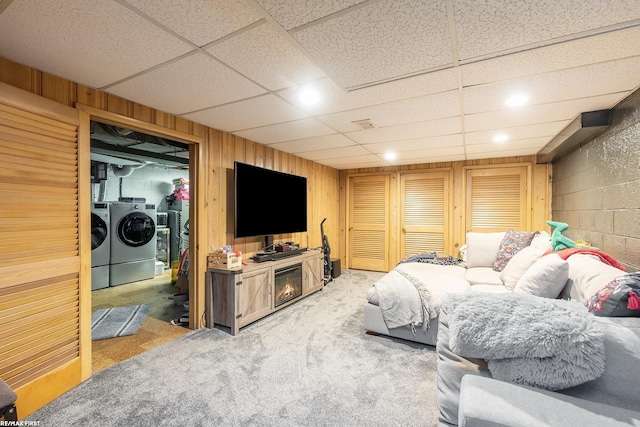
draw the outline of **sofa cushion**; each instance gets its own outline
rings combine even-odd
[[[505,287],[501,285],[478,284],[470,286],[470,291],[478,292],[495,293],[507,293],[512,291],[505,288]]]
[[[551,236],[545,231],[539,231],[534,237],[531,242],[529,246],[535,247],[544,251],[548,251],[552,250],[551,240]]]
[[[521,386],[475,375],[466,375],[462,380],[458,421],[460,426],[470,427],[481,426],[519,426],[536,427],[559,426],[640,426],[640,412],[630,411],[614,406],[577,398],[558,393],[525,386]]]
[[[572,254],[567,260],[569,267],[569,276],[565,287],[562,293],[562,297],[568,299],[574,299],[580,302],[585,303],[604,286],[609,283],[617,277],[623,275],[625,272],[602,262],[598,257],[592,255],[580,254]]]
[[[491,267],[494,259],[505,233],[505,232],[486,233],[472,232],[468,232],[466,235],[466,259],[468,268],[479,267]]]
[[[492,267],[494,270],[499,272],[503,270],[511,258],[519,251],[528,246],[531,242],[535,235],[535,232],[528,232],[516,231],[510,228],[505,234],[500,244],[498,250],[492,263]]]
[[[519,279],[514,289],[514,292],[523,292],[546,298],[555,298],[560,294],[566,283],[568,278],[569,267],[568,262],[562,259],[556,254],[549,254],[537,260]]]
[[[464,277],[468,281],[470,285],[477,285],[481,284],[488,285],[498,285],[502,287],[503,283],[500,277],[500,273],[495,271],[490,267],[475,267],[473,268],[468,268]]]
[[[640,318],[618,317],[593,317],[604,333],[605,341],[605,372],[598,378],[592,381],[560,392],[569,395],[633,410],[638,410],[638,390],[640,390],[640,372],[637,368],[640,348]]]
[[[500,274],[500,277],[503,282],[505,287],[509,290],[513,290],[521,276],[544,254],[545,250],[532,246],[528,246],[515,254],[509,261]]]
[[[635,273],[628,273],[615,279],[597,292],[587,304],[588,310],[597,316],[622,317],[640,317],[640,272]]]
[[[436,340],[437,364],[437,398],[436,402],[439,410],[439,420],[440,424],[445,425],[458,426],[458,406],[461,383],[463,377],[468,374],[492,377],[484,360],[476,359],[464,358],[456,354],[450,349],[449,342],[449,329],[447,313],[443,310],[440,314],[439,318],[438,333]]]

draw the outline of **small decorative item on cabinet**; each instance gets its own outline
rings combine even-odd
[[[225,246],[208,255],[208,268],[225,268],[229,269],[239,267],[241,267],[242,261],[242,257],[240,251],[233,250],[230,246]]]

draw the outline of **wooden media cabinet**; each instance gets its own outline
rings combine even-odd
[[[207,268],[206,307],[205,314],[207,328],[213,328],[215,324],[229,327],[231,335],[237,335],[241,328],[324,288],[324,270],[322,249],[313,249],[298,255],[259,263],[247,260],[248,265],[235,268]]]

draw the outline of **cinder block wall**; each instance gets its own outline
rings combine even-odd
[[[567,223],[571,228],[564,234],[575,240],[584,240],[613,256],[630,271],[640,271],[640,90],[638,90],[615,109],[611,126],[601,135],[582,145],[580,149],[553,163],[553,180],[552,219]]]

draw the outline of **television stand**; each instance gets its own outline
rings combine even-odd
[[[209,267],[207,271],[207,285],[205,293],[205,316],[207,328],[214,328],[215,324],[228,327],[232,335],[237,335],[241,328],[316,292],[324,288],[323,254],[321,250],[309,250],[267,263],[258,263],[248,260],[244,266],[229,269],[217,267]],[[292,284],[294,292],[289,291],[288,283]]]
[[[300,249],[295,249],[279,252],[274,251],[259,253],[257,253],[252,257],[253,261],[258,263],[267,261],[271,261],[301,254],[307,252],[307,248],[298,248]]]

